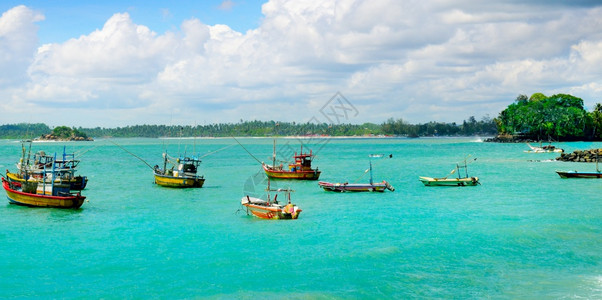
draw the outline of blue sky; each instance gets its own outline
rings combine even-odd
[[[52,126],[113,127],[140,124],[181,124],[188,125],[249,120],[271,120],[303,122],[322,122],[328,119],[325,113],[346,104],[354,113],[338,121],[347,123],[382,122],[390,118],[401,118],[411,123],[435,121],[460,122],[471,117],[495,116],[519,95],[567,93],[583,98],[588,109],[602,101],[602,6],[599,1],[531,1],[501,0],[484,2],[479,0],[442,1],[378,0],[165,1],[11,1],[0,2],[0,115],[0,123],[42,122]]]
[[[256,0],[232,1],[118,1],[111,0],[105,1],[15,1],[9,0],[0,2],[0,11],[4,12],[19,5],[25,5],[44,14],[45,20],[38,23],[40,27],[39,33],[40,43],[64,42],[69,39],[87,34],[102,27],[108,18],[118,12],[127,12],[135,23],[144,24],[154,31],[161,33],[178,27],[184,19],[196,18],[202,20],[206,25],[226,24],[233,29],[241,32],[258,27],[261,17],[261,5],[265,2]]]

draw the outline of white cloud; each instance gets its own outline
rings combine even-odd
[[[218,7],[218,9],[228,11],[232,9],[236,4],[233,1],[229,0],[224,0]]]
[[[0,88],[6,88],[11,86],[26,79],[26,71],[33,58],[38,43],[37,36],[37,27],[36,23],[45,19],[41,14],[21,5],[4,12],[0,17],[0,71]]]
[[[4,44],[0,38],[0,49],[19,58],[13,76],[0,75],[0,79],[11,83],[0,95],[29,111],[47,111],[67,105],[81,116],[81,126],[108,126],[144,123],[167,123],[176,110],[182,123],[236,121],[240,119],[276,119],[304,122],[319,114],[319,110],[338,90],[359,108],[360,115],[348,122],[383,121],[390,117],[401,117],[411,122],[444,121],[460,121],[470,116],[496,115],[519,94],[573,92],[591,106],[601,95],[602,32],[601,7],[551,5],[505,1],[483,4],[478,1],[437,1],[433,2],[384,0],[294,1],[272,0],[261,7],[264,16],[258,28],[241,33],[225,25],[210,26],[195,18],[184,20],[178,30],[156,33],[144,24],[135,24],[127,13],[115,13],[100,29],[64,42],[39,46],[35,53],[36,33],[34,24],[44,17],[23,6],[7,11],[0,20],[0,37],[12,37],[12,41]],[[2,68],[10,63],[0,60]]]

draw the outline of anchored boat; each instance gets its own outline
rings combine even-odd
[[[22,144],[22,156],[20,160],[17,164],[18,173],[12,173],[7,170],[6,173],[7,178],[13,181],[23,182],[28,181],[40,181],[47,180],[46,176],[51,175],[55,182],[61,184],[68,183],[71,190],[84,190],[89,179],[85,176],[75,175],[76,169],[80,161],[75,159],[75,153],[66,153],[65,146],[63,150],[62,159],[57,159],[56,156],[47,155],[44,151],[38,151],[31,158],[31,141],[24,141]],[[29,143],[29,149],[25,150],[25,143]],[[53,168],[53,172],[49,171]]]
[[[579,171],[556,171],[557,174],[562,178],[602,178],[602,173],[599,168],[598,163],[599,159],[598,158],[598,152],[597,151],[596,156],[596,171],[587,172]]]
[[[530,153],[549,153],[553,152],[558,153],[564,152],[564,150],[560,148],[558,148],[550,144],[551,145],[542,146],[541,143],[539,147],[532,146],[531,144],[527,143],[526,143],[530,150],[526,150],[523,152]]]
[[[317,169],[319,168],[313,169],[311,165],[314,157],[311,149],[309,153],[303,153],[303,148],[301,145],[301,151],[298,155],[295,151],[294,157],[295,162],[288,165],[288,169],[284,169],[283,164],[276,166],[276,142],[274,139],[274,147],[272,159],[272,166],[262,162],[262,166],[267,176],[271,178],[284,179],[311,180],[317,180],[322,172]]]
[[[70,193],[69,185],[62,185],[56,184],[52,186],[46,183],[34,181],[18,182],[13,182],[8,180],[3,177],[2,180],[3,187],[6,191],[9,202],[13,204],[36,207],[74,208],[80,208],[86,197],[81,195],[80,193],[74,194]]]
[[[290,193],[294,191],[289,188],[283,189],[271,189],[269,178],[268,179],[268,184],[266,189],[267,193],[267,199],[261,199],[247,195],[241,198],[241,205],[246,208],[247,215],[251,214],[259,218],[266,219],[297,219],[302,210],[295,204],[291,203]],[[278,193],[284,193],[285,196],[284,203],[277,201]],[[271,191],[276,193],[272,199],[270,193]]]
[[[197,175],[201,160],[195,156],[191,157],[183,156],[175,158],[171,157],[166,153],[163,153],[163,168],[161,168],[156,164],[153,169],[154,173],[154,179],[156,184],[164,187],[183,188],[201,188],[205,180],[203,176]],[[171,169],[167,169],[168,164],[171,165]]]
[[[317,184],[321,187],[326,191],[345,192],[383,192],[387,189],[391,191],[395,190],[387,181],[377,182],[373,182],[372,161],[370,161],[370,168],[363,173],[370,172],[370,179],[369,183],[350,183],[346,182],[342,183],[333,183],[329,182],[321,181]],[[369,157],[379,157],[383,157],[383,155],[372,155]]]
[[[45,169],[45,174],[39,179],[33,180],[15,181],[2,177],[2,185],[6,192],[9,203],[13,204],[36,207],[74,208],[80,208],[86,197],[79,193],[71,193],[71,186],[69,182],[61,182],[56,180],[56,163],[53,163],[50,169]],[[24,178],[29,178],[27,174]]]
[[[451,171],[447,176],[440,178],[436,178],[420,176],[419,179],[425,186],[475,186],[480,184],[478,177],[469,177],[467,170],[467,158],[462,165],[456,163],[456,168]],[[457,178],[447,178],[454,173],[457,173]],[[462,175],[461,169],[464,169],[464,178]],[[475,157],[471,162],[477,159]]]

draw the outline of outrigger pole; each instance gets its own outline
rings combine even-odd
[[[154,170],[154,168],[147,162],[143,159],[126,149],[120,145],[110,140],[108,141],[110,142],[116,146],[120,148],[129,154],[138,159],[148,166],[151,170]]]
[[[242,145],[234,136],[230,136],[249,154],[249,155],[255,159],[258,163],[263,164],[259,159],[258,159]]]

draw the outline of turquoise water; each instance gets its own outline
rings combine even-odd
[[[602,298],[602,179],[560,179],[554,170],[595,170],[595,165],[544,161],[557,154],[527,154],[527,145],[482,143],[476,138],[435,139],[341,139],[305,141],[319,154],[314,164],[322,171],[321,181],[354,181],[367,169],[370,153],[394,154],[391,160],[373,160],[375,180],[389,180],[397,191],[381,193],[330,193],[319,189],[316,182],[274,181],[274,186],[294,188],[293,201],[304,210],[297,221],[258,220],[240,211],[240,199],[246,192],[259,193],[264,187],[259,164],[238,145],[205,157],[201,169],[207,180],[203,189],[178,190],[155,186],[149,167],[106,140],[75,143],[35,143],[33,149],[60,153],[66,144],[67,151],[83,153],[78,173],[89,176],[88,188],[82,192],[89,200],[78,210],[30,208],[0,203],[0,298],[253,298],[257,297],[288,298]],[[163,140],[159,139],[115,139],[117,143],[152,164],[160,164],[163,148],[174,154],[185,150],[207,153],[235,143],[232,139]],[[470,175],[480,177],[482,185],[474,187],[423,187],[417,176],[445,176],[469,153],[478,159],[468,166]],[[0,170],[14,170],[22,147],[18,141],[0,141]],[[260,160],[270,160],[273,140],[243,138],[241,142]],[[558,143],[565,151],[602,147],[602,143]],[[295,139],[279,139],[278,151],[298,150],[300,143]]]

